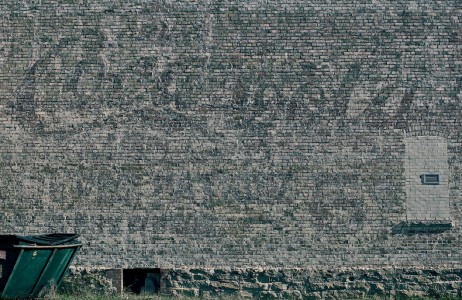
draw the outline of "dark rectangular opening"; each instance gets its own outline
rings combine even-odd
[[[136,294],[155,294],[159,293],[160,288],[161,276],[161,271],[158,267],[153,269],[123,269],[123,285],[124,291]]]
[[[437,174],[424,174],[420,176],[421,178],[422,184],[427,185],[439,185],[439,175]]]

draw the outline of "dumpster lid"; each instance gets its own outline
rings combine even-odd
[[[72,242],[74,240],[80,235],[76,234],[44,234],[46,235],[26,236],[17,236],[20,241],[28,242],[30,243],[34,243],[38,245],[59,245]]]
[[[4,235],[0,236],[0,241],[10,243],[20,243],[18,242],[40,245],[60,245],[68,243],[71,243],[80,235],[76,234],[70,234],[56,233],[54,234],[37,235],[31,236],[9,235]]]

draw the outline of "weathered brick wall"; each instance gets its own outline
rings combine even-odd
[[[461,214],[462,139],[461,122],[461,1],[293,1],[90,1],[8,0],[0,2],[0,207],[1,233],[78,232],[85,245],[75,264],[90,266],[178,268],[262,267],[391,266],[462,267]],[[400,230],[408,227],[405,161],[405,140],[417,136],[437,136],[447,141],[447,194],[450,224],[440,230]]]

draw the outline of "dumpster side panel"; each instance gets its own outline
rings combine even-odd
[[[41,275],[43,270],[49,259],[53,251],[49,249],[33,250],[35,249],[22,249],[20,253],[3,292],[1,298],[12,299],[32,296],[31,295],[36,284]]]
[[[67,269],[68,264],[72,258],[74,253],[78,249],[74,248],[68,248],[64,249],[58,249],[54,250],[54,254],[51,256],[49,261],[38,281],[32,293],[32,297],[37,297],[41,290],[46,286],[50,284],[58,285],[60,279],[63,274]]]

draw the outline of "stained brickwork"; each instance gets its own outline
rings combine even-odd
[[[94,1],[6,0],[0,2],[0,211],[1,233],[79,232],[85,245],[75,263],[79,265],[124,268],[314,267],[319,266],[449,266],[461,268],[462,153],[461,100],[461,2],[456,0],[332,1],[307,0],[201,1]],[[438,136],[447,142],[447,165],[440,194],[446,201],[443,218],[451,221],[450,229],[430,234],[393,231],[410,217],[408,207],[414,203],[407,192],[406,141],[413,136]]]

